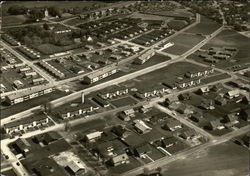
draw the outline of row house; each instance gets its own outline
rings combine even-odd
[[[177,87],[180,88],[185,88],[198,85],[201,83],[201,79],[197,79],[195,80],[187,80],[176,82]]]
[[[70,107],[65,109],[65,108],[61,110],[58,110],[57,113],[58,116],[63,119],[69,119],[67,118],[83,115],[85,115],[94,111],[100,108],[97,106],[90,105],[86,104],[85,104],[82,106]]]
[[[129,89],[125,87],[111,86],[112,87],[108,87],[108,89],[106,89],[99,91],[97,95],[103,99],[105,100],[110,99],[111,99],[125,95],[127,95],[129,93]]]
[[[14,132],[18,132],[19,131],[28,129],[34,127],[43,125],[49,123],[49,118],[45,116],[34,116],[20,120],[9,123],[4,125],[4,129],[7,134],[10,134]]]
[[[33,88],[31,88],[27,90],[22,91],[22,92],[11,94],[6,97],[6,102],[11,105],[26,101],[30,99],[44,95],[50,93],[56,89],[53,87],[48,86],[46,85],[42,85],[44,86]]]
[[[118,72],[118,69],[116,67],[112,66],[110,67],[104,68],[88,75],[83,78],[83,82],[88,83],[86,84],[91,84],[105,78]]]
[[[159,86],[146,87],[148,88],[142,89],[140,90],[135,93],[135,96],[143,99],[144,98],[148,98],[156,96],[160,96],[168,92],[168,88],[166,88],[166,87],[162,85],[157,85]]]
[[[206,68],[200,71],[189,71],[184,75],[188,78],[190,78],[201,77],[206,76],[214,73],[214,68],[213,68],[209,67],[211,68]]]
[[[40,63],[39,61],[39,64],[54,76],[61,79],[65,78],[65,74],[63,73],[59,70],[53,66],[49,64],[49,63],[45,61],[41,61]]]

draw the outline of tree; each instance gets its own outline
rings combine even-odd
[[[49,26],[46,22],[45,24],[44,22],[43,27],[45,30],[49,30]]]
[[[23,40],[25,45],[30,46],[32,43],[32,41],[30,37],[26,36],[23,38]]]
[[[8,9],[8,13],[11,15],[21,15],[26,14],[28,9],[27,8],[23,6],[15,5],[16,6],[12,6]]]
[[[45,15],[41,9],[39,9],[35,8],[31,10],[30,13],[30,19],[33,21],[40,21],[43,17],[44,19]]]
[[[60,8],[56,7],[51,7],[48,9],[49,15],[50,15],[54,17],[58,16],[59,17],[63,16],[62,15],[62,11],[63,12]]]

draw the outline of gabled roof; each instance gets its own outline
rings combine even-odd
[[[80,170],[84,170],[85,169],[85,165],[82,163],[84,162],[72,160],[68,163],[68,167],[75,173],[76,173]]]
[[[229,97],[239,95],[239,90],[238,89],[234,89],[234,90],[229,91],[225,94],[227,95],[231,96]]]

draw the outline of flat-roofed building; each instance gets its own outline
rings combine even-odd
[[[6,97],[6,102],[11,105],[26,101],[33,98],[41,96],[45,94],[51,93],[51,92],[55,90],[54,87],[50,87],[49,85],[43,85],[43,86],[32,88],[23,91],[18,93],[11,94]]]
[[[118,69],[116,67],[112,66],[110,67],[104,68],[88,75],[83,78],[83,82],[88,83],[86,84],[91,84],[105,78],[118,72]]]

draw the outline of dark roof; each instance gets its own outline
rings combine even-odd
[[[135,133],[134,132],[130,132],[132,133],[124,139],[121,140],[128,146],[131,147],[136,147],[141,145],[145,143],[146,141],[141,137]]]
[[[52,131],[41,135],[37,137],[38,139],[38,141],[48,143],[48,144],[61,138],[63,138],[56,132]]]
[[[173,120],[169,122],[164,125],[167,126],[169,128],[173,128],[182,124],[177,120]]]
[[[111,149],[114,155],[116,154],[120,154],[124,153],[126,148],[127,148],[126,145],[119,140],[118,139],[114,139],[116,140],[109,141],[102,143],[98,144],[96,148],[95,148],[101,155],[105,157],[109,157],[111,152]]]
[[[161,132],[153,128],[150,132],[147,133],[142,135],[142,138],[149,142],[152,142],[163,139],[165,136],[164,134],[160,133]]]
[[[166,138],[162,140],[163,145],[165,145],[165,146],[173,144],[178,142],[178,139],[173,136]]]
[[[144,144],[146,145],[142,145],[135,148],[137,149],[134,150],[136,150],[138,154],[148,153],[151,152],[151,148],[149,144]]]

